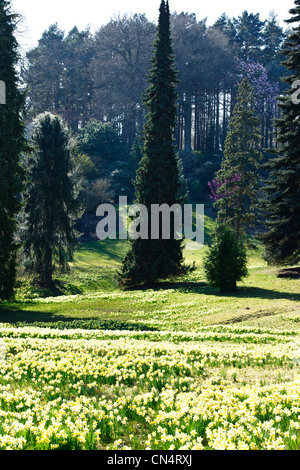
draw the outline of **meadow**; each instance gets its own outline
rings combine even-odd
[[[202,264],[205,249],[186,252],[187,262],[196,262],[196,270],[180,279],[166,281],[148,290],[121,291],[116,285],[115,274],[126,251],[126,242],[96,241],[80,245],[68,276],[59,275],[51,292],[31,283],[25,275],[20,279],[15,302],[0,305],[0,449],[70,449],[103,450],[108,449],[131,450],[222,450],[226,449],[253,450],[300,450],[300,280],[278,277],[278,269],[267,266],[262,257],[262,249],[258,242],[249,252],[249,276],[239,287],[235,294],[222,295],[215,289],[206,285]],[[211,221],[207,219],[206,228],[208,238],[213,227]]]

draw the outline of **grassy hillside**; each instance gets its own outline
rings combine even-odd
[[[48,292],[24,278],[20,279],[16,301],[0,305],[0,398],[0,449],[9,449],[168,450],[281,449],[300,450],[300,279],[278,278],[278,269],[267,267],[262,258],[262,247],[256,243],[256,249],[249,251],[249,276],[235,294],[222,295],[216,290],[206,285],[202,264],[206,248],[196,251],[186,251],[187,263],[195,262],[197,269],[185,277],[162,283],[149,290],[120,291],[116,283],[115,274],[127,249],[126,242],[99,241],[82,244],[77,252],[69,276],[58,276],[54,288]],[[213,220],[206,219],[206,243],[213,231]]]
[[[196,270],[183,278],[160,283],[155,289],[124,292],[119,289],[114,276],[127,250],[127,241],[106,240],[83,243],[76,253],[74,261],[71,265],[70,275],[58,276],[55,287],[50,292],[30,283],[28,279],[23,278],[17,292],[16,302],[1,304],[0,309],[0,319],[5,322],[26,321],[45,321],[93,319],[109,322],[117,321],[142,325],[159,329],[168,329],[196,331],[203,326],[221,324],[239,323],[256,326],[289,327],[297,328],[297,322],[292,321],[300,312],[299,279],[282,279],[277,277],[278,268],[269,268],[262,258],[262,247],[256,241],[256,248],[249,251],[249,277],[239,285],[238,293],[222,296],[217,290],[206,285],[202,264],[207,246],[199,250],[185,250],[185,257],[188,264],[196,263]],[[214,221],[206,216],[205,225],[205,243],[209,243],[214,227]]]

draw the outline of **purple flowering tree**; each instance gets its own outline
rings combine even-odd
[[[237,173],[235,173],[232,177],[230,181],[226,179],[223,183],[217,176],[212,181],[208,183],[208,185],[210,189],[210,199],[216,202],[221,199],[223,199],[227,197],[233,197],[238,194],[238,186],[233,183],[237,183],[241,181],[241,176]],[[227,187],[228,189],[229,184],[230,182],[231,189],[229,190],[224,188]]]
[[[255,95],[255,99],[256,109],[259,116],[263,116],[267,114],[270,107],[275,111],[277,110],[276,102],[279,95],[279,87],[278,83],[274,83],[269,81],[267,72],[265,67],[260,64],[256,62],[246,62],[239,60],[237,67],[238,72],[245,78],[247,78],[248,82],[252,85]]]
[[[260,121],[260,129],[262,137],[261,142],[262,147],[268,148],[272,148],[276,145],[275,138],[273,131],[273,120],[279,117],[279,109],[277,105],[277,100],[280,93],[279,84],[269,80],[266,68],[262,65],[256,62],[246,62],[240,59],[237,64],[238,81],[244,78],[246,78],[249,83],[253,87],[255,98],[254,104],[256,113]]]

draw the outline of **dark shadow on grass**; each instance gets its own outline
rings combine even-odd
[[[278,278],[296,279],[300,279],[300,267],[290,267],[292,268],[280,269],[277,275]]]
[[[23,310],[22,307],[15,304],[10,305],[0,305],[0,323],[10,323],[14,324],[20,322],[26,322],[30,323],[39,322],[44,322],[67,321],[73,320],[73,318],[41,311],[36,310],[32,311],[28,310]]]
[[[179,282],[173,281],[175,282],[169,281],[163,281],[150,284],[132,287],[133,288],[128,288],[124,291],[146,291],[150,289],[155,291],[164,290],[175,289],[179,291],[196,293],[206,287],[208,285],[204,282],[189,282],[191,281],[185,282],[183,281]]]
[[[69,316],[65,316],[42,312],[43,311],[34,311],[23,310],[15,305],[11,306],[0,305],[0,323],[8,323],[12,325],[20,327],[25,326],[31,326],[64,329],[84,329],[89,330],[93,329],[100,330],[119,330],[142,331],[157,331],[157,328],[148,326],[143,324],[119,320],[88,319]]]
[[[274,290],[270,289],[266,289],[255,287],[240,286],[235,293],[226,294],[222,294],[225,298],[226,296],[230,297],[241,298],[258,298],[272,300],[289,300],[297,302],[300,302],[300,294],[295,293],[291,292],[281,292]],[[218,292],[214,292],[214,295],[222,295]]]
[[[239,286],[235,292],[227,293],[221,293],[219,290],[208,285],[204,282],[161,282],[146,286],[140,286],[130,290],[132,291],[137,290],[145,290],[151,289],[156,291],[163,290],[174,289],[179,292],[190,294],[198,294],[211,295],[220,297],[239,298],[257,298],[273,300],[276,299],[282,299],[300,302],[300,294],[288,292],[279,292],[275,290],[272,290],[255,287]]]

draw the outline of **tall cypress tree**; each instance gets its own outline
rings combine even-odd
[[[17,16],[11,12],[10,1],[0,0],[0,80],[5,83],[6,95],[6,104],[0,104],[0,299],[10,299],[13,295],[16,273],[16,263],[17,245],[14,237],[16,229],[16,216],[20,209],[20,194],[23,179],[20,161],[21,154],[25,147],[24,130],[23,122],[25,98],[19,87],[19,82],[16,67],[18,60],[18,45],[14,35],[16,26]]]
[[[218,190],[220,196],[216,203],[218,210],[218,223],[226,225],[234,230],[238,239],[243,235],[247,227],[252,225],[256,217],[255,212],[255,208],[257,204],[257,173],[259,162],[262,158],[262,154],[259,148],[260,137],[259,128],[259,121],[255,113],[254,106],[254,92],[253,88],[246,79],[243,79],[239,87],[237,99],[230,122],[228,134],[225,143],[224,159],[217,177],[220,187]]]
[[[143,155],[137,171],[135,185],[136,203],[144,205],[148,210],[148,233],[151,238],[151,205],[156,204],[160,205],[165,204],[171,206],[180,202],[178,195],[180,184],[178,160],[174,148],[173,138],[176,116],[176,97],[177,76],[174,66],[174,59],[170,29],[170,17],[169,4],[163,0],[160,6],[156,40],[154,44],[154,54],[152,60],[152,68],[149,79],[150,85],[143,100],[148,110],[144,133]],[[183,270],[182,240],[178,240],[174,237],[171,223],[171,239],[164,240],[160,231],[159,239],[141,239],[131,240],[131,245],[120,272],[120,284],[126,287],[131,287],[137,285],[150,285],[157,280],[180,274]]]
[[[261,205],[266,217],[266,223],[267,231],[262,238],[265,244],[266,258],[270,264],[284,265],[297,263],[300,259],[300,111],[299,94],[292,85],[300,78],[300,0],[295,0],[295,7],[289,11],[292,16],[286,23],[296,24],[284,45],[283,54],[287,57],[283,64],[290,74],[282,80],[288,84],[288,88],[283,96],[279,100],[279,107],[281,111],[281,117],[276,121],[278,148],[276,154],[266,166],[270,173],[264,187],[265,197]]]
[[[33,128],[31,138],[33,150],[28,164],[29,170],[29,184],[25,196],[26,200],[25,209],[24,251],[29,269],[46,287],[51,287],[55,267],[68,271],[68,263],[72,258],[76,244],[76,233],[73,227],[74,222],[78,214],[79,204],[76,199],[75,186],[71,178],[72,164],[70,155],[68,130],[62,119],[49,113],[46,113],[37,117],[33,124]]]

